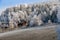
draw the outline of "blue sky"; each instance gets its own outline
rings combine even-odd
[[[25,3],[29,4],[27,3],[35,3],[42,2],[46,2],[48,0],[41,0],[43,1],[39,0],[0,0],[0,9],[10,6],[12,6],[13,4],[13,6],[17,4],[21,4]]]

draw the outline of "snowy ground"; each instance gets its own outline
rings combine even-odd
[[[20,29],[8,32],[4,33],[0,33],[0,39],[2,40],[6,39],[4,40],[60,40],[60,26],[59,28],[60,24],[50,24],[52,25],[49,24],[47,25],[46,25],[42,27],[35,27],[23,29]]]

